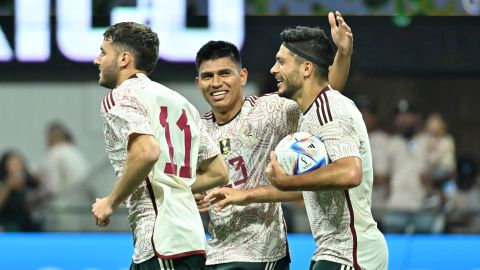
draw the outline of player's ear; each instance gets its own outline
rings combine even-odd
[[[244,86],[246,85],[248,78],[248,70],[246,68],[242,68],[240,71],[241,85]]]
[[[196,86],[200,91],[201,89],[200,85],[200,81],[199,77],[195,77],[194,82]]]
[[[308,77],[312,75],[314,70],[314,66],[312,62],[306,61],[305,63],[304,61],[303,68],[303,73],[304,77]]]
[[[130,53],[125,51],[120,54],[120,66],[123,67],[127,66],[132,60],[132,57]]]

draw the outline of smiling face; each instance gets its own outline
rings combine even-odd
[[[274,76],[277,82],[279,96],[295,100],[298,95],[298,90],[302,87],[303,79],[301,71],[301,66],[297,61],[295,55],[289,51],[286,47],[280,45],[280,48],[276,55],[276,61],[270,71]]]
[[[198,77],[195,78],[195,82],[197,86],[201,91],[204,98],[210,105],[214,113],[225,115],[227,117],[226,122],[238,113],[244,102],[243,87],[246,84],[248,73],[246,69],[241,69],[228,57],[224,57],[213,60],[206,60],[201,63],[198,70]],[[218,121],[218,115],[215,115]]]
[[[119,61],[120,55],[118,51],[112,46],[111,40],[104,40],[102,44],[100,49],[101,51],[94,61],[94,64],[98,66],[100,71],[99,76],[99,84],[104,87],[111,89],[115,88],[118,84],[120,75],[120,68]]]

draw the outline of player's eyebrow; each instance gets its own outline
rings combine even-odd
[[[232,69],[228,68],[226,68],[222,69],[218,70],[217,74],[218,73],[221,74],[232,73]]]
[[[222,68],[224,69],[220,69],[214,72],[213,71],[205,71],[200,73],[200,78],[204,78],[206,77],[213,76],[214,73],[220,74],[228,74],[233,73],[232,69],[230,68]]]
[[[213,72],[207,71],[203,72],[200,73],[200,78],[211,77],[213,74]]]

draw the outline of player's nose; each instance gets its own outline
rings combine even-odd
[[[216,88],[221,86],[223,84],[223,80],[222,80],[221,76],[217,75],[214,75],[213,78],[212,82],[212,86]]]

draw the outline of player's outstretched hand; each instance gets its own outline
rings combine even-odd
[[[103,197],[105,198],[97,198],[95,203],[92,206],[92,213],[95,219],[96,223],[97,226],[101,227],[105,227],[109,225],[110,221],[109,217],[113,214],[114,210],[111,203],[110,202],[108,197]]]
[[[197,206],[198,209],[200,213],[203,213],[208,212],[209,206],[209,202],[205,200],[205,193],[195,193],[194,196]]]
[[[285,181],[283,176],[287,176],[288,175],[285,171],[280,165],[276,159],[276,156],[274,151],[272,151],[270,155],[271,157],[271,161],[268,165],[266,169],[266,173],[268,178],[273,186],[280,190],[284,191],[288,190],[288,181]]]
[[[247,205],[248,203],[246,200],[246,191],[244,190],[235,189],[226,187],[222,187],[209,192],[205,198],[206,201],[208,201],[215,211],[219,212],[222,209],[229,205]]]
[[[329,23],[331,27],[331,34],[333,41],[342,55],[350,56],[352,55],[353,47],[353,35],[351,29],[345,21],[340,12],[336,10],[335,15],[333,12],[329,12],[328,17]],[[338,26],[337,24],[338,21]]]

